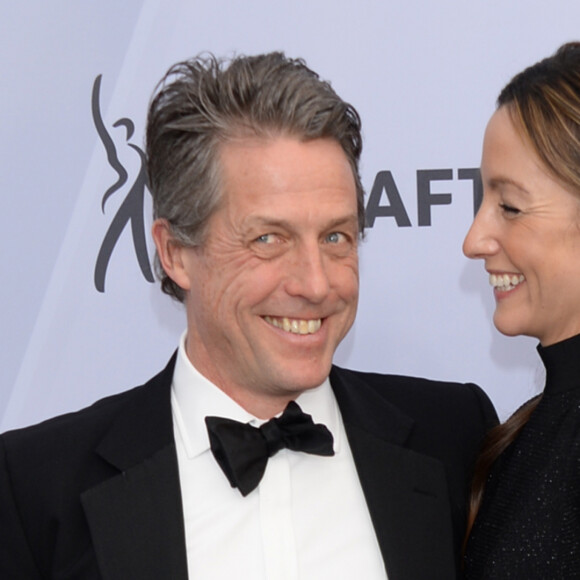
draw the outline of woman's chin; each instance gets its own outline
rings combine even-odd
[[[493,321],[494,325],[498,332],[508,337],[514,337],[519,336],[525,334],[522,328],[522,326],[515,321],[511,320],[506,320],[506,317],[498,315],[497,310],[494,316]]]

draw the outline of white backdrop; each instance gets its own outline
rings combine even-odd
[[[369,193],[379,172],[389,172],[410,222],[405,228],[393,217],[377,217],[361,249],[361,299],[357,323],[337,353],[336,362],[353,368],[477,382],[487,391],[503,418],[543,385],[534,339],[501,337],[492,327],[493,298],[481,263],[470,263],[461,255],[461,242],[473,216],[473,182],[458,178],[458,169],[478,167],[482,134],[500,88],[520,69],[551,53],[562,43],[580,36],[580,3],[574,0],[441,1],[338,0],[280,1],[264,0],[137,0],[85,2],[31,0],[18,3],[0,0],[0,93],[1,213],[2,315],[0,431],[84,406],[102,396],[139,384],[163,367],[186,323],[182,309],[142,276],[128,227],[124,230],[111,256],[104,293],[96,290],[93,279],[96,258],[107,229],[139,172],[139,156],[131,144],[141,146],[146,108],[151,91],[170,64],[206,50],[222,55],[280,50],[302,57],[360,111],[364,126],[363,181]],[[99,103],[105,127],[128,174],[127,182],[100,209],[103,195],[118,179],[93,122],[90,97],[96,76],[102,75]],[[424,170],[447,170],[429,185],[432,194],[448,194],[445,205],[431,206],[431,225],[418,225],[418,180]],[[126,125],[113,127],[117,119],[132,119],[136,133],[127,141]],[[393,205],[384,192],[379,205]]]

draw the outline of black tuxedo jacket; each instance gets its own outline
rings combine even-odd
[[[187,580],[187,571],[181,498],[170,402],[170,388],[175,357],[162,372],[141,387],[102,400],[79,412],[58,417],[39,425],[6,433],[0,439],[0,579],[21,579]],[[470,470],[484,432],[498,420],[490,401],[478,387],[404,377],[355,372],[333,367],[330,377],[390,580],[449,580],[455,578],[460,543],[464,531],[466,495]]]

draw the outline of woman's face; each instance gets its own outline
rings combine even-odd
[[[491,117],[485,133],[481,167],[483,186],[483,202],[464,241],[463,250],[467,257],[484,259],[497,304],[493,321],[499,331],[509,336],[526,335],[538,338],[542,345],[546,346],[580,333],[580,200],[551,176],[530,145],[517,130],[506,108],[502,107]]]

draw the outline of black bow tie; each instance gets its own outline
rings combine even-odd
[[[243,496],[248,495],[259,483],[265,471],[268,459],[284,447],[291,450],[326,456],[333,456],[333,436],[323,424],[314,424],[311,416],[303,412],[297,403],[290,401],[280,418],[273,418],[258,428],[229,419],[209,416],[205,418],[209,436],[212,453],[233,487],[238,487]]]

